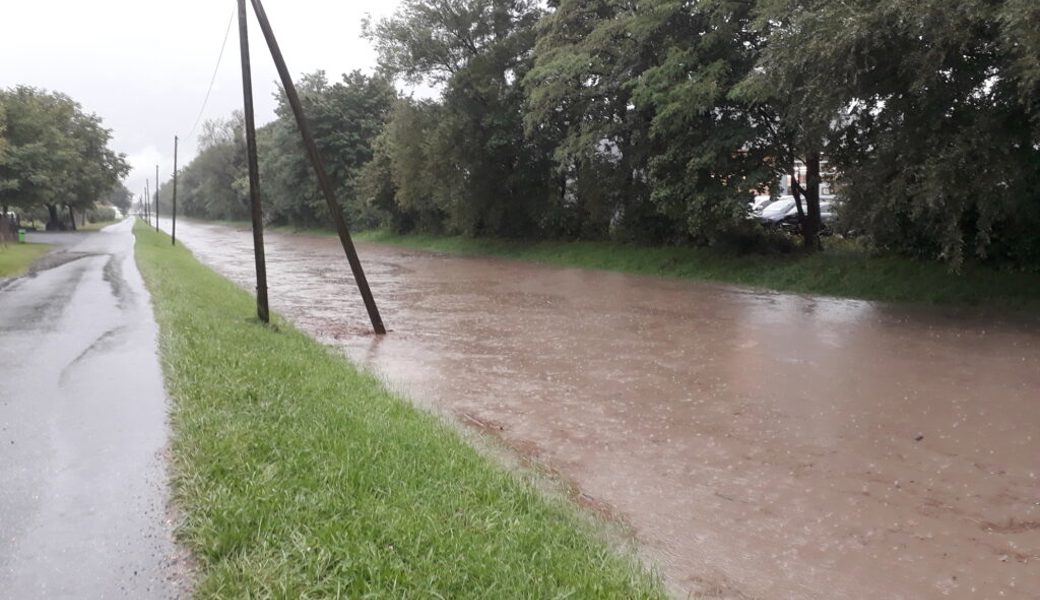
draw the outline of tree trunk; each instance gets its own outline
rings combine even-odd
[[[13,240],[15,236],[16,226],[12,221],[8,219],[8,207],[5,203],[2,207],[2,213],[0,213],[0,244],[6,246],[9,237]]]
[[[820,239],[821,222],[820,203],[820,152],[812,152],[807,156],[806,163],[807,172],[806,177],[806,202],[807,208],[802,227],[804,246],[808,251],[817,251],[822,249]]]
[[[57,204],[46,204],[47,210],[48,208],[49,217],[45,227],[47,231],[59,231],[63,229],[60,216],[59,216]]]
[[[70,227],[72,231],[77,231],[76,222],[74,211],[71,205],[67,205],[69,215]]]
[[[791,184],[790,189],[795,202],[797,214],[797,219],[800,226],[804,231],[804,226],[806,218],[802,198],[802,188],[798,178],[797,162],[791,162]]]

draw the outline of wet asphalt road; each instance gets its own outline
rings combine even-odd
[[[163,449],[167,440],[166,401],[156,349],[157,328],[151,313],[150,301],[133,258],[130,220],[96,234],[37,234],[34,239],[59,246],[32,276],[0,283],[0,576],[0,598],[171,598],[180,595],[175,570],[177,552],[170,533]]]

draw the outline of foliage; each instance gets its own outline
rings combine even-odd
[[[90,209],[109,192],[129,170],[125,157],[110,150],[111,132],[103,127],[99,117],[84,112],[80,105],[67,96],[24,86],[0,91],[0,139],[0,202],[6,211],[9,205],[28,211],[45,206],[49,212],[48,228],[61,228],[66,226],[58,210],[62,206],[70,212]]]
[[[969,0],[952,4],[941,0],[861,0],[850,2],[772,0],[761,2],[761,20],[771,22],[785,14],[785,28],[772,37],[763,62],[781,88],[813,101],[796,103],[801,118],[829,138],[828,152],[841,172],[849,220],[880,247],[944,259],[957,266],[970,256],[1034,265],[1040,260],[1040,240],[1029,232],[1040,226],[1040,154],[1035,97],[1031,98],[1036,71],[1028,66],[1035,30],[1035,10],[1011,1]]]
[[[437,106],[403,105],[395,114],[404,119],[424,119],[423,141],[415,140],[413,132],[391,131],[384,142],[392,175],[404,206],[428,212],[428,201],[446,216],[446,229],[472,235],[522,236],[535,234],[549,189],[550,166],[546,152],[523,135],[524,94],[521,83],[529,67],[535,36],[534,26],[542,12],[533,0],[470,0],[435,2],[406,0],[394,17],[366,26],[366,34],[378,48],[384,72],[410,80],[443,85],[443,99]],[[421,199],[403,179],[418,172],[429,186],[428,199]],[[402,171],[402,164],[417,167],[410,171]],[[436,124],[428,119],[435,113]]]
[[[741,95],[740,87],[759,61],[763,40],[751,26],[751,3],[713,0],[694,4],[662,0],[652,0],[643,4],[627,29],[645,45],[660,46],[659,56],[634,83],[634,101],[652,109],[650,136],[656,147],[650,163],[652,197],[656,205],[679,222],[693,239],[705,244],[717,244],[728,236],[740,235],[746,223],[747,204],[757,192],[768,189],[793,161],[780,135],[775,105]]]
[[[354,228],[387,227],[395,231],[555,239],[590,239],[771,248],[776,238],[748,224],[748,202],[754,194],[777,193],[781,179],[804,163],[808,174],[795,185],[804,249],[819,250],[819,205],[824,163],[835,173],[843,224],[878,249],[945,261],[955,270],[971,259],[1036,270],[1040,263],[1040,133],[1040,5],[1032,0],[747,0],[548,0],[405,0],[393,17],[365,24],[365,34],[379,53],[381,75],[368,77],[355,73],[330,86],[320,72],[300,80],[305,103]],[[325,223],[324,210],[283,101],[278,120],[260,131],[266,209],[271,220],[300,227]],[[241,159],[225,174],[220,160],[239,155],[229,148],[202,154],[214,181],[199,197],[204,217],[241,218]],[[392,88],[391,79],[435,87],[437,99],[401,98]]]
[[[370,77],[356,71],[343,76],[342,81],[330,85],[322,72],[304,76],[297,86],[304,110],[338,197],[345,205],[349,223],[365,228],[379,225],[379,219],[368,214],[355,189],[359,172],[373,157],[373,142],[382,131],[397,94],[389,82],[379,77]],[[306,156],[295,120],[285,97],[280,95],[277,117],[266,132],[261,150],[261,173],[265,180],[265,212],[271,221],[300,227],[327,224],[329,220],[325,198],[320,191],[310,163]]]
[[[121,182],[112,187],[110,191],[102,197],[100,201],[102,204],[112,206],[120,210],[124,215],[128,215],[133,201],[133,194]]]
[[[651,153],[650,125],[653,111],[645,104],[635,103],[632,94],[633,79],[654,61],[650,44],[629,31],[637,9],[633,3],[616,0],[577,1],[561,0],[539,26],[534,67],[526,77],[529,108],[526,119],[528,133],[541,135],[553,141],[556,166],[563,180],[564,204],[572,206],[577,219],[587,222],[581,229],[582,237],[604,237],[613,229],[616,237],[655,240],[667,238],[673,227],[656,218],[656,212],[649,203],[650,188],[646,176]]]
[[[200,151],[197,157],[181,170],[178,179],[178,211],[185,215],[213,219],[234,220],[247,218],[249,214],[244,131],[244,116],[236,112],[230,119],[206,121],[203,125],[203,132],[200,137]],[[165,190],[172,187],[168,184],[160,188],[160,199],[169,198]]]
[[[396,102],[385,129],[374,142],[374,159],[365,166],[360,185],[370,207],[384,216],[380,224],[396,231],[404,232],[416,229],[439,233],[446,218],[434,195],[434,165],[436,161],[436,149],[430,140],[439,120],[439,107],[432,103],[401,99]]]
[[[381,215],[360,198],[356,190],[361,169],[373,159],[375,138],[381,133],[397,95],[388,80],[354,72],[343,77],[342,81],[330,85],[324,73],[317,72],[303,77],[297,84],[303,107],[320,153],[349,223],[364,228],[382,225]],[[329,222],[328,209],[304,149],[295,119],[285,97],[280,95],[276,120],[258,129],[257,135],[262,201],[265,218],[270,223],[313,228]],[[180,173],[178,181],[178,212],[188,216],[222,220],[241,220],[249,217],[248,188],[243,116],[237,112],[231,119],[208,121],[200,138],[201,152]],[[172,187],[168,181],[160,190],[160,199],[168,211],[172,205]]]
[[[110,223],[116,221],[116,212],[112,207],[106,206],[98,206],[88,211],[86,215],[88,222],[93,223]]]

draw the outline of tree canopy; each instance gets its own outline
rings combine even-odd
[[[67,96],[24,86],[0,91],[0,202],[6,215],[9,206],[27,210],[44,207],[49,211],[48,228],[62,228],[66,225],[61,209],[85,211],[107,196],[130,169],[124,156],[110,149],[111,131],[104,128],[99,117],[85,112],[80,105]]]
[[[348,220],[356,226],[489,236],[618,239],[650,243],[721,244],[768,234],[747,215],[753,195],[778,192],[782,176],[791,179],[806,249],[820,248],[821,187],[826,177],[839,196],[843,231],[854,232],[879,249],[945,260],[955,267],[965,260],[985,260],[1034,269],[1040,261],[1040,98],[1040,5],[1030,0],[702,0],[694,3],[680,0],[405,0],[392,17],[365,23],[365,34],[379,53],[380,70],[374,76],[354,73],[331,85],[321,72],[300,79],[305,107],[346,208]],[[327,216],[300,147],[294,123],[283,102],[276,121],[260,130],[261,172],[269,219],[299,225],[321,224]],[[242,142],[236,127],[211,142],[185,172],[189,211],[220,218],[244,217]],[[437,99],[417,100],[395,91],[393,81],[423,83],[439,90]]]

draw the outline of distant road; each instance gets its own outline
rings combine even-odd
[[[179,593],[173,573],[176,549],[172,542],[167,507],[168,498],[163,448],[167,442],[166,401],[156,349],[156,329],[148,296],[133,258],[132,222],[127,221],[99,233],[34,234],[34,240],[62,247],[43,261],[42,271],[0,287],[0,598],[175,598]]]

